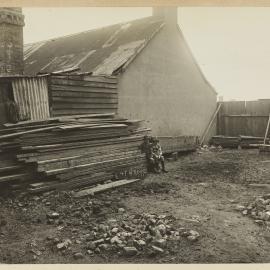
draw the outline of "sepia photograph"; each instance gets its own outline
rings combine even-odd
[[[60,6],[0,5],[0,265],[29,264],[262,264],[270,263],[270,19],[270,6],[234,5],[148,4],[143,5],[124,5]]]

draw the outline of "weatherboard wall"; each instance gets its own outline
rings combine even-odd
[[[73,115],[97,113],[116,113],[118,105],[117,83],[117,79],[112,76],[76,76],[57,75],[49,77],[49,91],[51,112],[51,116]]]

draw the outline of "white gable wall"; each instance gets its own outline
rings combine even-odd
[[[216,107],[216,95],[210,85],[206,82],[194,60],[177,26],[176,25],[165,26],[149,43],[128,67],[126,71],[119,77],[119,115],[125,117],[133,119],[137,118],[146,120],[147,125],[151,128],[154,135],[161,136],[195,135],[201,136],[212,116]]]

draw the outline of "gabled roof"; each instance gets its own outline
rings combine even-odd
[[[122,67],[128,64],[137,54],[162,27],[163,23],[159,18],[151,16],[146,18],[136,20],[124,23],[117,24],[93,30],[49,40],[25,45],[24,48],[25,68],[24,70],[26,75],[34,75],[40,72],[47,73],[79,67],[82,72],[92,72],[95,76],[100,74],[109,75],[113,74]]]

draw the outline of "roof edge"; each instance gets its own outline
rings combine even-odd
[[[121,69],[122,72],[121,73],[125,71],[127,68],[139,54],[148,44],[156,35],[160,30],[164,27],[165,23],[162,23],[159,27],[159,28],[154,31],[150,37],[150,38],[145,41],[137,50],[135,54],[130,57],[126,63],[125,63]]]
[[[191,56],[193,62],[199,71],[199,72],[201,75],[203,79],[206,83],[210,87],[214,94],[218,95],[218,93],[214,87],[212,85],[207,79],[205,75],[204,74],[204,73],[196,60],[196,59],[193,54],[191,49],[187,42],[187,41],[178,23],[177,25],[178,33],[181,35],[185,43],[185,45],[189,52]]]

